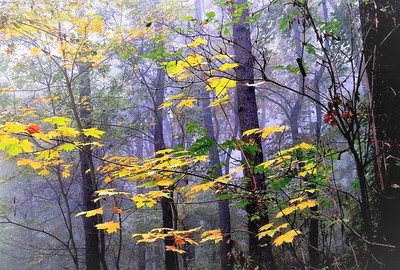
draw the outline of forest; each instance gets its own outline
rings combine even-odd
[[[176,270],[203,269],[240,270],[343,269],[400,269],[400,74],[400,0],[189,0],[10,0],[1,2],[0,21],[0,258],[0,269],[36,270],[51,269],[98,270]]]

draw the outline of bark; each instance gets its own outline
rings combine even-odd
[[[154,102],[155,125],[154,130],[154,152],[165,149],[164,137],[163,130],[163,118],[162,109],[158,109],[160,105],[164,102],[165,78],[166,76],[164,68],[159,68],[157,72],[156,90]],[[163,190],[169,192],[170,198],[161,197],[161,200],[163,228],[170,228],[175,229],[176,227],[177,212],[175,206],[173,196],[173,187],[172,186],[168,187],[160,187],[160,190]],[[172,251],[165,251],[165,269],[170,270],[179,270],[179,263],[177,253]],[[164,241],[165,246],[174,246],[174,239],[166,238]]]
[[[394,248],[380,248],[377,253],[386,269],[397,269],[400,264],[400,230],[398,229],[400,222],[400,168],[397,163],[400,157],[400,112],[399,108],[400,102],[400,77],[397,73],[400,68],[400,52],[399,48],[400,36],[400,2],[396,0],[378,0],[374,1],[360,1],[360,9],[366,66],[370,90],[370,102],[377,161],[386,165],[383,171],[378,171],[377,179],[382,179],[379,184],[381,193],[379,232],[380,240],[396,247]]]
[[[79,153],[80,161],[80,167],[82,179],[82,195],[83,211],[89,211],[98,208],[97,204],[93,202],[94,193],[97,188],[96,181],[94,178],[94,168],[91,154],[92,154],[91,150],[89,146],[84,146]],[[99,245],[100,247],[99,233],[95,225],[98,223],[97,216],[87,218],[83,217],[85,237],[86,261],[86,266],[87,270],[96,270],[101,269],[100,264],[101,262]],[[80,66],[79,69],[81,75],[79,87],[80,93],[80,102],[81,102],[79,114],[79,118],[80,120],[78,126],[79,129],[92,127],[90,119],[91,110],[90,105],[91,88],[90,83],[89,72],[86,66]],[[84,143],[90,142],[90,138],[81,136]]]
[[[146,270],[146,244],[144,243],[138,243],[137,246],[137,252],[136,254],[138,263],[137,264],[137,270]],[[136,156],[141,160],[144,156],[144,151],[142,134],[140,134],[140,138],[136,138]],[[144,227],[143,221],[144,222],[146,222],[145,217],[144,215],[140,220],[137,221],[137,227],[140,228]],[[140,194],[144,193],[144,189],[141,187],[137,187],[137,193]]]
[[[233,269],[234,265],[234,258],[232,253],[231,232],[231,220],[230,215],[229,200],[222,200],[218,202],[219,224],[223,237],[222,241],[220,243],[220,264],[221,270],[229,270]],[[210,107],[209,108],[210,102],[209,100],[210,98],[209,92],[202,88],[202,99],[203,115],[204,125],[206,129],[206,137],[212,139],[216,139],[214,132],[214,127],[212,117],[212,111]],[[218,147],[215,143],[209,151],[210,162],[211,168],[214,172],[213,177],[216,178],[222,175],[222,171],[218,148]],[[221,192],[224,193],[223,189]]]
[[[263,155],[261,147],[261,140],[260,136],[247,136],[242,139],[245,141],[251,140],[261,148],[254,156],[249,155],[245,155],[245,164],[247,168],[245,171],[245,175],[247,187],[253,192],[249,198],[250,202],[246,207],[246,211],[248,216],[249,248],[251,259],[250,266],[252,270],[258,266],[261,269],[276,269],[271,246],[270,239],[266,237],[259,240],[256,236],[260,227],[270,222],[269,219],[265,201],[262,200],[266,189],[264,174],[254,174],[254,167],[263,162]],[[244,23],[249,14],[249,9],[244,9],[241,15],[240,21],[233,25],[233,47],[235,54],[235,62],[239,64],[236,70],[237,87],[236,94],[241,135],[245,131],[250,129],[259,128],[257,107],[255,91],[255,86],[248,86],[254,83],[254,59],[252,55],[252,46],[249,25]],[[238,0],[236,4],[241,5],[246,4],[246,0]],[[259,216],[259,219],[254,219],[255,215]]]
[[[320,256],[318,248],[319,246],[319,220],[314,217],[308,219],[309,223],[309,230],[307,242],[308,246],[308,250],[310,266],[314,268],[318,268],[320,261]],[[291,129],[293,144],[295,145],[301,142],[298,131],[300,119],[304,96],[300,95],[297,99],[290,113],[290,117],[289,121]],[[302,44],[303,42],[300,31],[300,25],[298,21],[293,24],[293,29],[295,41],[296,53],[299,60],[299,65],[303,65],[303,48]],[[299,90],[297,91],[300,93],[305,93],[304,83],[305,85],[305,74],[299,74],[298,79]],[[311,179],[304,178],[308,189],[315,189],[316,185],[309,180]],[[310,208],[312,215],[316,217],[318,208],[316,205],[315,207]],[[316,199],[315,193],[311,193],[307,192],[308,199]],[[317,127],[320,120],[317,109]],[[320,129],[320,124],[316,131],[319,132]]]

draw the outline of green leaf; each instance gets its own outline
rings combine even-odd
[[[70,118],[63,116],[54,116],[56,117],[52,117],[46,118],[42,121],[56,125],[59,127],[61,126],[65,126],[71,122],[72,120]]]
[[[206,137],[202,137],[202,138],[196,140],[193,144],[190,149],[191,154],[195,156],[202,155],[206,154],[215,143],[216,142],[212,139]]]
[[[217,14],[213,11],[209,11],[211,12],[207,12],[206,15],[207,19],[210,20],[214,19],[216,15]]]

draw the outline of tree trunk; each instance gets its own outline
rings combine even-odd
[[[82,195],[83,211],[89,211],[98,208],[97,204],[93,202],[94,193],[97,188],[96,181],[94,178],[93,164],[90,146],[84,146],[79,153],[80,159],[80,167],[82,179]],[[100,266],[99,232],[95,226],[98,223],[97,216],[87,218],[83,217],[85,237],[86,261],[86,266],[87,270],[97,270],[101,269]],[[90,84],[89,69],[85,66],[80,66],[79,71],[81,75],[79,87],[80,91],[80,105],[78,126],[79,129],[92,127],[90,119],[91,110],[90,105],[91,88]],[[82,136],[82,139],[84,143],[90,142],[90,138]]]
[[[254,173],[254,167],[263,162],[263,155],[261,145],[261,138],[258,135],[246,136],[242,139],[247,142],[252,141],[261,148],[255,155],[251,155],[244,153],[245,165],[245,179],[247,187],[252,190],[252,194],[249,199],[250,201],[246,207],[246,211],[248,216],[249,248],[251,259],[250,266],[252,270],[258,266],[261,269],[276,269],[271,246],[270,239],[266,237],[258,240],[257,236],[259,228],[269,222],[268,211],[263,196],[266,190],[265,179],[264,175]],[[255,88],[252,84],[254,84],[254,59],[252,55],[252,46],[249,25],[244,23],[249,15],[249,9],[243,9],[241,16],[240,21],[233,25],[233,47],[235,54],[235,62],[239,64],[235,71],[237,83],[236,94],[241,135],[245,131],[256,128],[259,128]],[[246,4],[246,0],[238,0],[236,4],[241,5]]]
[[[385,170],[380,171],[378,176],[381,194],[379,230],[380,240],[396,247],[394,248],[380,248],[378,254],[387,269],[397,269],[400,264],[400,232],[399,228],[400,220],[400,168],[398,164],[400,153],[400,79],[398,72],[400,68],[400,30],[399,26],[400,18],[400,1],[394,0],[378,0],[374,1],[360,1],[360,9],[366,66],[370,89],[370,101],[375,144],[377,161],[386,165]]]
[[[165,149],[164,137],[163,130],[163,110],[158,108],[164,101],[165,80],[166,74],[164,68],[159,68],[157,72],[156,90],[155,94],[154,105],[155,122],[154,131],[154,152]],[[160,189],[169,193],[170,198],[163,197],[160,199],[161,203],[162,211],[163,228],[170,228],[175,229],[176,227],[177,212],[175,206],[173,196],[173,187],[171,186],[169,187],[160,187]],[[165,270],[179,270],[179,263],[177,253],[172,251],[165,251]],[[175,244],[174,239],[166,238],[164,241],[165,246],[174,246]]]
[[[234,258],[232,253],[231,232],[231,225],[229,204],[229,200],[222,200],[218,202],[219,220],[219,224],[223,237],[222,241],[220,243],[220,260],[221,270],[229,270],[233,269],[234,263]],[[210,107],[209,108],[210,102],[209,100],[210,98],[209,92],[202,88],[202,101],[203,113],[204,125],[206,129],[206,137],[212,139],[216,139],[214,132],[213,120],[212,119],[212,111]],[[214,172],[213,177],[216,178],[222,175],[222,171],[218,148],[218,147],[215,143],[209,151],[210,162],[211,168]],[[221,191],[222,193],[225,191]]]

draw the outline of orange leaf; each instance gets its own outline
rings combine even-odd
[[[36,124],[31,124],[33,123],[29,124],[26,128],[26,131],[30,134],[32,134],[40,132],[40,126]]]
[[[113,208],[113,213],[120,214],[122,214],[122,210],[119,208],[115,206]]]

